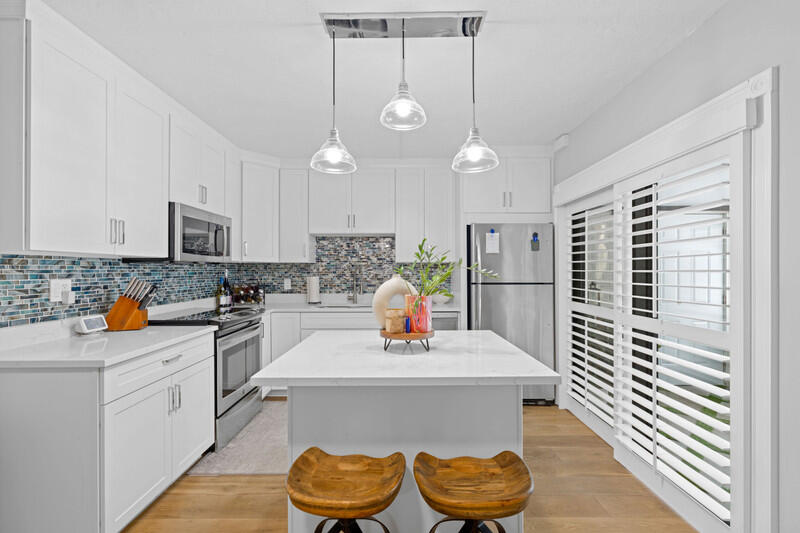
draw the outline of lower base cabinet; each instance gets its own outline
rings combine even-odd
[[[105,532],[119,531],[126,525],[192,465],[214,441],[214,391],[213,358],[208,358],[110,403],[103,408],[105,454],[104,491],[105,499],[103,523]]]
[[[210,332],[105,368],[0,368],[0,532],[112,533],[120,531],[188,469],[214,442],[214,335]],[[30,391],[47,391],[35,395]]]

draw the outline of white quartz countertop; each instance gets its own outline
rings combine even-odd
[[[179,326],[161,327],[151,326],[138,331],[104,332],[87,336],[72,336],[51,341],[20,346],[10,349],[0,350],[0,368],[54,368],[77,367],[102,368],[112,366],[163,348],[216,331],[217,326]]]
[[[251,383],[260,386],[284,387],[289,386],[332,386],[341,385],[360,386],[383,385],[391,386],[432,385],[537,385],[561,383],[560,375],[491,331],[438,331],[430,341],[430,352],[426,352],[419,342],[408,344],[395,340],[387,351],[383,351],[383,340],[376,331],[340,331],[318,331],[253,376]]]

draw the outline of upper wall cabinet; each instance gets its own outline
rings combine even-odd
[[[170,120],[170,200],[219,214],[225,211],[225,151],[221,139],[214,139],[215,135],[206,131],[206,127],[197,121],[172,114]]]
[[[232,222],[231,235],[231,257],[233,261],[241,261],[242,255],[242,161],[238,150],[230,146],[226,151],[225,162],[225,216],[230,217]]]
[[[168,111],[162,95],[150,85],[132,76],[122,76],[118,78],[114,109],[115,125],[113,136],[108,208],[113,231],[111,239],[115,246],[115,253],[125,256],[152,257],[166,257],[168,253],[168,179],[169,157],[168,151],[169,119]]]
[[[397,170],[396,187],[396,262],[412,262],[419,243],[427,238],[427,244],[436,246],[437,252],[451,251],[451,257],[455,253],[454,231],[455,227],[454,188],[453,174],[446,168],[401,168]]]
[[[242,260],[246,262],[276,262],[279,258],[279,173],[277,168],[264,164],[245,160],[242,165]]]
[[[113,91],[113,68],[105,54],[88,39],[72,39],[40,20],[31,28],[29,52],[30,61],[29,144],[30,161],[28,189],[28,249],[33,250],[110,254],[114,252],[113,229],[107,214],[107,191],[109,171],[109,112]]]
[[[499,167],[492,171],[476,174],[461,175],[463,195],[463,211],[468,212],[549,213],[551,209],[551,159],[544,157],[502,158]]]
[[[309,244],[311,240],[308,229],[309,220],[308,213],[308,169],[280,169],[279,212],[279,258],[281,262],[294,263],[313,262],[313,254]]]
[[[395,215],[394,206],[395,184],[395,169],[365,169],[350,175],[331,175],[310,171],[309,176],[309,233],[317,234],[390,234],[395,232]]]

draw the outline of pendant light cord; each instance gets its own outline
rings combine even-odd
[[[475,86],[475,37],[474,32],[471,37],[472,41],[472,99],[473,121],[473,128],[477,128],[476,109]]]
[[[335,29],[332,29],[332,97],[332,129],[336,130],[336,56],[335,33]]]
[[[405,26],[405,20],[403,17],[402,22],[401,40],[402,54],[402,74],[401,79],[402,83],[406,83],[405,62],[405,35],[406,31]]]

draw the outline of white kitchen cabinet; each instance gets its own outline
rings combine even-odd
[[[242,180],[242,163],[238,151],[230,147],[226,153],[225,162],[226,166],[225,175],[225,216],[230,217],[232,222],[231,235],[231,257],[233,261],[240,261],[242,258]]]
[[[112,233],[110,237],[117,255],[135,257],[168,257],[168,221],[169,115],[162,96],[152,87],[132,76],[118,77],[115,104],[115,123],[109,186],[109,215]]]
[[[275,361],[290,349],[301,341],[300,313],[271,313],[271,360]]]
[[[102,407],[104,439],[104,499],[102,522],[105,532],[119,531],[172,483],[172,449],[171,392],[170,377],[166,377]]]
[[[309,233],[314,234],[345,234],[351,232],[350,213],[350,175],[333,175],[320,173],[312,170],[309,174],[309,199],[308,203],[309,223]]]
[[[52,30],[45,21],[39,21],[30,33],[29,57],[30,61],[29,141],[28,222],[28,249],[35,250],[110,254],[114,251],[110,235],[111,229],[107,214],[109,115],[113,86],[113,75],[110,63],[103,50],[87,39],[74,39]]]
[[[280,169],[279,212],[279,260],[284,263],[298,263],[313,262],[314,259],[310,244],[308,206],[308,171],[304,169]]]
[[[390,234],[395,232],[395,217],[394,206],[395,184],[394,169],[367,169],[348,175],[329,175],[310,171],[309,176],[309,233],[314,234]]]
[[[176,479],[191,466],[214,441],[215,435],[214,359],[210,358],[175,373],[172,377],[171,385],[175,400],[172,412],[172,480]]]
[[[551,180],[551,159],[544,157],[517,157],[501,159],[500,166],[491,171],[475,174],[461,174],[463,208],[464,212],[543,213],[551,212],[550,199],[552,191]]]
[[[551,199],[552,195],[551,182],[551,160],[547,158],[509,158],[507,162],[508,182],[508,211],[526,213],[549,213],[551,209]]]
[[[189,119],[174,113],[170,115],[170,200],[182,203],[218,214],[224,213],[225,208],[225,153],[221,141],[198,120]]]
[[[395,187],[395,169],[367,169],[351,174],[351,228],[353,233],[362,234],[390,234],[395,232],[395,207],[394,203]]]
[[[278,261],[279,255],[279,173],[278,169],[265,164],[245,160],[242,165],[242,260],[246,262],[271,262]]]
[[[413,262],[415,252],[423,238],[427,239],[427,244],[434,245],[439,252],[454,251],[454,240],[455,210],[454,203],[455,191],[452,173],[446,168],[409,168],[397,170],[396,212],[397,216],[396,241],[396,262]]]

